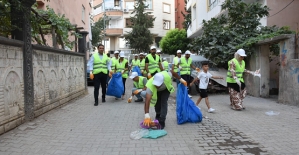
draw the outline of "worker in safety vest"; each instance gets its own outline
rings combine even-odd
[[[181,58],[182,53],[181,50],[177,50],[177,56],[173,59],[172,64],[172,71],[174,71],[174,72],[179,74],[180,76],[180,72],[178,64]],[[178,87],[179,81],[180,80],[176,80],[177,84]]]
[[[122,75],[122,80],[124,88],[124,91],[122,95],[122,99],[124,99],[125,91],[126,90],[125,86],[126,80],[128,77],[128,61],[129,60],[125,59],[125,55],[122,51],[120,54],[120,56],[119,60],[118,60],[115,68],[115,72],[120,72]]]
[[[163,58],[162,66],[163,66],[164,71],[169,71],[169,63],[168,63],[166,58]]]
[[[156,53],[156,48],[155,46],[151,46],[151,54],[148,54],[145,59],[145,69],[148,75],[148,79],[149,79],[157,73],[164,70],[163,69],[163,68],[161,64],[161,60],[159,56]]]
[[[111,66],[112,70],[109,74],[109,77],[111,77],[114,72],[116,65],[119,59],[119,52],[117,49],[114,53],[114,57],[112,58],[111,59]]]
[[[139,56],[140,64],[139,65],[142,75],[142,76],[147,77],[147,74],[145,68],[145,58],[143,57],[145,57],[144,53],[140,53]]]
[[[180,82],[186,86],[187,86],[187,82],[176,73],[174,72],[161,71],[163,72],[156,73],[153,77],[149,79],[146,85],[146,96],[144,109],[145,113],[145,118],[142,125],[149,126],[152,121],[149,114],[149,107],[154,105],[156,114],[155,119],[159,121],[160,124],[162,129],[164,129],[167,112],[168,104],[167,102],[171,92],[172,94],[175,90],[172,84],[172,76],[173,76],[181,81]]]
[[[135,102],[142,102],[145,97],[146,93],[146,88],[147,78],[142,76],[138,76],[138,73],[136,72],[132,72],[131,76],[129,78],[133,80],[132,96],[128,99],[128,103],[130,103],[131,102],[134,95],[137,97],[137,101],[136,99]]]
[[[93,79],[94,83],[94,97],[95,101],[94,106],[98,106],[98,102],[99,90],[101,84],[102,92],[102,102],[105,102],[106,90],[106,83],[107,79],[108,71],[111,71],[111,64],[107,55],[105,54],[104,53],[104,46],[101,44],[99,44],[98,47],[98,53],[94,53],[91,57],[89,62],[90,78]]]
[[[131,65],[131,69],[133,69],[133,67],[137,66],[138,68],[140,64],[140,60],[138,58],[138,54],[134,54],[134,59],[132,61]]]
[[[190,84],[192,81],[193,80],[191,76],[191,68],[192,68],[198,71],[199,73],[200,69],[195,67],[192,63],[192,58],[190,58],[191,53],[188,49],[185,53],[185,56],[180,59],[178,64],[180,69],[180,74],[182,78],[186,81],[187,81],[188,89],[188,94],[189,92],[188,96],[191,98],[193,97],[190,95],[191,89]]]

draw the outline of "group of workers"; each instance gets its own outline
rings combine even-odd
[[[166,59],[161,59],[161,51],[157,50],[155,46],[150,46],[150,54],[141,53],[138,55],[135,54],[130,66],[128,61],[125,57],[124,53],[116,51],[114,53],[114,58],[109,58],[104,52],[104,46],[100,44],[98,47],[98,53],[93,54],[89,62],[90,75],[94,77],[94,97],[95,101],[94,106],[98,105],[99,88],[100,84],[102,88],[102,102],[105,102],[106,90],[106,81],[113,73],[120,72],[122,76],[124,88],[122,99],[124,99],[125,91],[125,82],[128,77],[133,80],[132,94],[127,101],[130,103],[135,95],[138,99],[134,102],[143,102],[145,98],[144,108],[145,116],[143,123],[149,126],[152,120],[149,114],[149,105],[154,106],[156,114],[155,119],[158,120],[163,130],[165,126],[168,104],[167,102],[170,94],[174,92],[174,88],[172,82],[172,77],[176,78],[178,84],[179,82],[188,87],[190,93],[190,83],[194,80],[191,76],[191,68],[199,72],[201,70],[193,65],[191,56],[192,54],[188,49],[182,58],[182,50],[177,50],[177,55],[173,60],[171,69]],[[229,70],[227,80],[230,93],[231,105],[233,109],[238,110],[243,109],[242,103],[246,92],[244,81],[242,77],[242,72],[251,72],[245,70],[245,63],[242,59],[246,56],[244,50],[238,53],[237,52],[238,59],[234,58],[229,63]],[[142,75],[140,77],[137,72],[132,72],[129,77],[129,72],[135,65],[139,67]],[[190,94],[189,97],[193,97]]]

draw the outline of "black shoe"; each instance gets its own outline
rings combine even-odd
[[[136,102],[143,102],[143,99],[138,99],[136,100],[134,101]]]
[[[165,127],[165,122],[162,122],[162,121],[158,123],[161,125],[161,129],[164,129]]]
[[[98,106],[98,103],[94,103],[94,106]]]
[[[102,103],[106,102],[105,98],[102,98]]]

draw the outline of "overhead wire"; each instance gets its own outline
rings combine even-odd
[[[271,17],[279,13],[285,9],[291,4],[295,1],[294,0],[292,1],[287,5],[279,11],[276,13],[268,17]]]

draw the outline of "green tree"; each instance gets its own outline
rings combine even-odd
[[[187,0],[184,0],[185,4],[185,7],[184,8],[186,13],[182,12],[180,13],[183,15],[184,19],[183,26],[185,30],[186,28],[186,31],[191,23],[191,12],[186,9],[187,4]]]
[[[145,9],[149,6],[145,6],[144,1],[145,0],[137,0],[137,4],[134,8],[134,10],[132,13],[133,17],[130,18],[132,24],[131,28],[133,29],[125,35],[125,39],[132,49],[134,49],[136,53],[145,52],[145,51],[149,51],[149,46],[154,43],[153,42],[153,38],[154,38],[149,29],[150,28],[154,26],[153,23],[155,19],[156,18],[151,17],[149,12],[145,12]]]
[[[93,46],[97,46],[101,41],[103,38],[102,33],[104,29],[104,21],[102,17],[101,19],[100,19],[96,22],[94,24],[91,28],[92,36],[92,44]]]
[[[247,55],[252,55],[254,52],[254,45],[259,41],[285,33],[290,33],[292,32],[285,28],[279,28],[275,26],[271,27],[263,27],[260,23],[260,19],[269,15],[269,8],[259,3],[245,3],[242,1],[230,0],[226,0],[222,5],[222,10],[227,10],[227,16],[223,15],[217,18],[213,18],[208,21],[203,20],[203,33],[192,42],[192,48],[200,51],[200,53],[206,57],[211,60],[219,66],[227,66],[226,64],[229,59],[233,58],[234,54],[239,48],[243,48],[246,52]]]
[[[163,53],[174,54],[175,54],[178,49],[183,50],[181,51],[185,51],[189,48],[187,46],[189,42],[189,39],[187,38],[187,34],[185,29],[180,29],[182,30],[176,29],[171,29],[173,30],[169,30],[166,34],[166,36],[164,36],[160,42],[160,45],[163,51]]]

